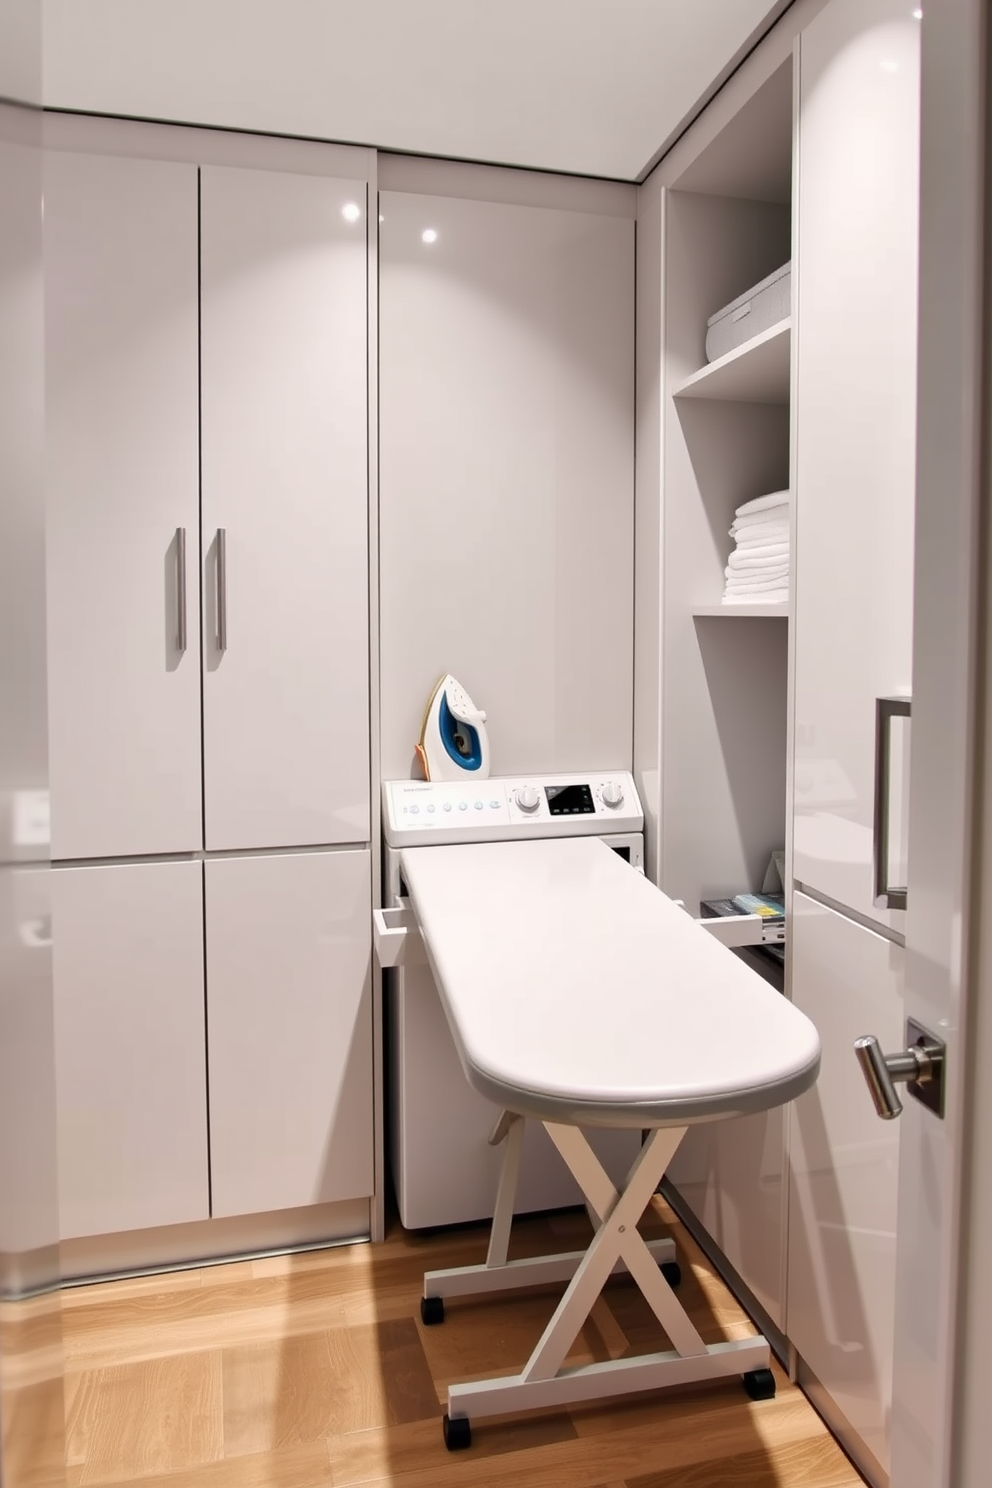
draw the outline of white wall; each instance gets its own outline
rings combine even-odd
[[[451,670],[489,716],[493,774],[630,767],[632,753],[634,261],[634,188],[542,179],[476,167],[428,166],[397,160],[380,163],[379,444],[380,473],[381,729],[383,778],[408,777],[428,694],[440,675]],[[438,235],[428,246],[420,235],[429,227]]]

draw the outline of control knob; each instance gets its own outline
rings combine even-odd
[[[515,802],[521,810],[528,813],[532,813],[537,810],[540,802],[540,794],[536,788],[530,785],[519,788],[515,793]]]
[[[602,798],[604,805],[611,808],[617,808],[622,804],[624,797],[622,785],[612,780],[603,785]]]

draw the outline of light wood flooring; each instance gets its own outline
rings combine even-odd
[[[448,1304],[445,1324],[425,1330],[418,1315],[423,1270],[484,1260],[487,1233],[482,1227],[414,1237],[394,1225],[385,1243],[246,1262],[75,1289],[64,1294],[68,1486],[135,1483],[145,1488],[335,1488],[370,1483],[415,1488],[737,1488],[859,1488],[861,1481],[804,1398],[777,1369],[778,1395],[771,1401],[751,1403],[735,1381],[693,1387],[682,1392],[475,1424],[471,1449],[449,1455],[442,1444],[441,1423],[446,1386],[450,1381],[509,1372],[524,1363],[559,1295],[548,1291]],[[675,1235],[685,1276],[680,1294],[706,1342],[755,1331],[661,1199],[654,1199],[642,1229]],[[571,1357],[574,1362],[666,1346],[657,1324],[632,1284],[618,1278],[599,1302]],[[511,1255],[582,1246],[588,1232],[583,1213],[517,1221]]]

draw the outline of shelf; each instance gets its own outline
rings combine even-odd
[[[789,400],[791,317],[781,321],[692,375],[675,389],[673,397],[758,403],[787,404]]]
[[[726,617],[768,618],[773,617],[789,618],[789,605],[787,600],[775,603],[719,604],[692,607],[693,618]]]

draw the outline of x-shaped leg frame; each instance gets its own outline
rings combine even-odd
[[[657,1264],[675,1259],[672,1241],[645,1242],[636,1227],[687,1129],[671,1127],[653,1129],[640,1151],[619,1193],[578,1127],[544,1121],[546,1130],[579,1184],[596,1231],[586,1251],[508,1262],[507,1249],[524,1129],[524,1118],[504,1112],[490,1141],[507,1140],[488,1256],[485,1265],[429,1272],[424,1277],[424,1308],[444,1305],[431,1299],[480,1294],[569,1279],[566,1291],[527,1363],[517,1375],[449,1386],[447,1426],[465,1426],[462,1440],[449,1439],[449,1446],[469,1444],[468,1419],[621,1395],[768,1369],[770,1350],[763,1336],[706,1345]],[[673,1346],[671,1350],[568,1368],[563,1367],[566,1356],[611,1274],[623,1270],[631,1274]]]

